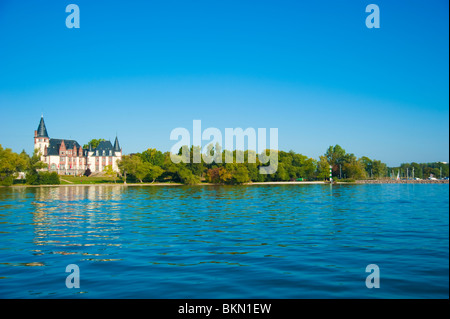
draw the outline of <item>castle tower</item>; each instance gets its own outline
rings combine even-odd
[[[119,142],[117,136],[116,137],[114,144],[114,152],[117,154],[114,156],[119,156],[123,155],[121,153],[122,151],[119,145]]]
[[[116,137],[113,148],[114,152],[114,157],[112,167],[114,171],[119,171],[117,161],[122,159],[122,150],[120,147],[119,142],[117,136]]]
[[[39,125],[37,129],[34,133],[34,148],[39,150],[42,156],[45,154],[45,148],[49,146],[49,137],[46,128],[44,120],[42,115]]]

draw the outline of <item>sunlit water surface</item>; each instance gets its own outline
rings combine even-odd
[[[387,184],[338,186],[322,185],[152,187],[79,186],[35,188],[0,188],[0,298],[449,298],[449,185]],[[366,284],[366,267],[371,263],[380,267],[380,288],[367,289]],[[65,267],[75,263],[80,269],[80,288],[67,289]]]

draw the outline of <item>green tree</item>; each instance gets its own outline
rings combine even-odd
[[[289,175],[285,168],[285,163],[282,162],[278,164],[278,168],[274,175],[274,180],[279,181],[288,181],[289,179]]]
[[[436,168],[433,168],[432,173],[434,176],[434,177],[439,178],[440,178],[440,169]]]
[[[36,185],[40,184],[38,171],[47,167],[47,164],[43,163],[40,159],[41,155],[37,149],[35,149],[33,154],[30,158],[29,156],[25,157],[25,155],[22,155],[25,160],[26,158],[26,180],[28,184],[32,185]]]
[[[88,149],[90,145],[91,145],[93,149],[97,148],[100,142],[105,141],[105,139],[101,138],[97,139],[91,139],[88,143],[83,145],[83,149]]]
[[[189,149],[190,155],[190,162],[186,164],[186,167],[195,175],[201,177],[204,175],[206,169],[205,162],[204,162],[202,157],[201,156],[201,147],[197,146],[191,146],[190,151]],[[200,153],[200,163],[194,163],[194,154],[197,154],[198,157]]]
[[[341,164],[341,168],[345,163],[351,162],[349,156],[345,151],[340,145],[335,145],[334,147],[330,145],[325,154],[327,161],[331,166],[332,164],[332,175],[334,176],[338,176],[340,172],[339,170]]]
[[[150,148],[145,151],[141,153],[138,154],[144,162],[147,162],[153,165],[155,165],[161,167],[164,163],[165,156],[162,152],[155,149],[150,149]]]
[[[412,164],[411,162],[411,167],[413,171],[412,170],[411,177],[414,173],[414,178],[423,178],[423,171],[421,165],[417,163],[413,162]]]
[[[17,173],[25,169],[27,164],[25,158],[14,152],[8,148],[4,149],[0,143],[0,184],[6,186],[12,185],[15,177],[17,176]]]
[[[39,185],[58,185],[60,184],[60,180],[59,175],[55,172],[39,172],[38,181]]]
[[[245,183],[250,181],[248,170],[244,164],[227,164],[227,168],[231,173],[231,179],[229,179],[229,182],[233,184],[240,184]]]
[[[103,170],[106,176],[108,176],[113,177],[114,181],[115,184],[116,182],[117,172],[114,171],[112,165],[106,165]]]
[[[361,156],[361,160],[365,170],[368,176],[372,177],[373,173],[373,161],[369,158],[365,156],[363,156],[362,158]]]
[[[345,173],[347,178],[354,179],[362,179],[366,178],[367,175],[364,166],[363,162],[361,160],[357,160],[355,156],[348,162],[344,163],[344,167]]]
[[[126,184],[127,174],[132,175],[142,183],[144,178],[149,174],[152,167],[150,163],[142,161],[141,157],[138,155],[134,155],[130,156],[122,156],[122,160],[118,161],[118,166],[120,171],[124,176]]]
[[[382,178],[386,176],[387,176],[387,165],[379,160],[373,160],[372,163],[372,176],[376,178]]]
[[[132,174],[133,168],[131,157],[132,156],[127,155],[123,155],[120,161],[119,159],[117,162],[120,173],[124,178],[124,182],[126,185],[127,178],[127,174]]]
[[[164,171],[161,167],[156,165],[153,165],[149,164],[151,165],[149,169],[149,171],[147,175],[152,181],[152,183],[159,177],[164,173]]]
[[[177,173],[181,182],[188,185],[192,185],[200,183],[200,178],[192,173],[190,170],[185,167],[182,167]]]
[[[134,169],[132,173],[142,184],[143,180],[149,173],[152,166],[150,163],[144,162],[138,157],[136,156],[137,157],[133,157],[133,161]]]
[[[328,178],[329,176],[329,167],[330,165],[328,161],[326,156],[320,156],[320,159],[317,164],[317,176],[318,178],[323,180]]]
[[[250,180],[256,182],[262,182],[265,180],[265,176],[267,175],[261,174],[260,175],[259,169],[260,163],[258,159],[257,162],[258,163],[249,163],[248,162],[247,167],[249,178]]]
[[[291,168],[288,167],[288,171],[293,173],[289,173],[291,179],[302,178],[310,179],[314,178],[315,173],[317,165],[317,162],[313,159],[301,154],[297,154],[291,151],[292,157]]]
[[[176,164],[172,162],[171,155],[176,156],[178,156],[170,153],[171,152],[167,152],[163,154],[165,156],[163,164],[161,168],[164,170],[163,175],[162,173],[161,178],[168,179],[175,182],[182,182],[179,176],[178,171],[181,169],[186,167],[186,164],[182,162]]]

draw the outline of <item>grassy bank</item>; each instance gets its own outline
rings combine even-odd
[[[9,187],[41,187],[64,186],[102,185],[107,186],[181,186],[185,184],[168,181],[164,182],[145,183],[133,182],[127,182],[125,185],[122,179],[117,178],[115,183],[113,177],[101,176],[90,177],[82,176],[84,177],[66,176],[65,175],[60,177],[61,185],[29,185],[24,183],[16,184]],[[351,180],[338,180],[333,183],[336,184],[381,184],[404,183],[427,184],[438,184],[449,183],[449,180],[422,180],[418,181],[410,180],[390,180],[386,179],[374,180]],[[329,184],[329,182],[319,181],[271,181],[269,182],[256,182],[244,183],[241,185],[300,185],[323,184]],[[218,186],[224,184],[216,184],[212,183],[202,182],[197,184],[191,185],[192,186]]]
[[[144,183],[134,182],[127,182],[125,185],[122,179],[116,179],[116,183],[114,183],[114,179],[111,177],[102,176],[90,177],[82,176],[84,177],[68,176],[63,175],[60,179],[60,185],[29,185],[25,183],[16,184],[8,187],[44,187],[67,186],[101,185],[102,186],[174,186],[181,186],[185,185],[185,184],[168,181],[164,182]],[[323,181],[277,181],[273,182],[254,182],[244,183],[241,185],[286,185],[288,184],[295,185],[304,184],[302,185],[315,184],[323,184]],[[189,185],[192,186],[219,186],[224,184],[219,184],[209,183],[204,181],[197,184]]]
[[[68,175],[61,175],[60,178],[61,185],[74,184],[107,184],[114,183],[114,177],[102,176],[89,177],[83,176],[81,177]],[[123,180],[116,178],[116,183],[119,184],[123,184]]]

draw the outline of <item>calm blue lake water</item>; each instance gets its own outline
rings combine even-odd
[[[116,187],[104,186],[25,188],[0,188],[0,298],[449,298],[449,185],[388,184],[384,185],[350,185],[340,186],[320,185],[151,187]],[[377,264],[380,269],[380,289],[368,289],[365,285],[367,264]],[[77,264],[80,269],[80,288],[68,289],[65,284],[68,264]]]

